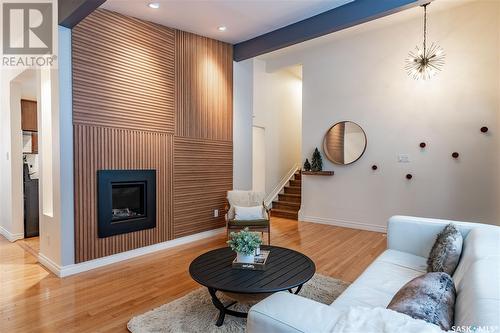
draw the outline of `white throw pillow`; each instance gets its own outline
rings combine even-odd
[[[235,220],[237,221],[254,220],[263,219],[263,207],[261,206],[244,207],[238,206],[234,206],[235,210]]]

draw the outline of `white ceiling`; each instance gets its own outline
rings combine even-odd
[[[354,0],[150,0],[108,0],[100,7],[116,12],[175,28],[235,44],[299,21],[342,5]],[[148,7],[149,2],[157,2],[161,5],[159,9],[153,9]],[[218,30],[218,26],[226,26],[227,30],[223,32]]]

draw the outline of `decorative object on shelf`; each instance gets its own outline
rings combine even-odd
[[[406,179],[411,180],[413,178],[412,174],[406,174]]]
[[[481,127],[480,131],[483,133],[487,133],[489,129],[487,128],[489,127],[484,126],[482,127]]]
[[[426,143],[425,142],[421,142],[419,145],[419,147],[423,149],[424,148],[426,147]]]
[[[365,133],[359,125],[350,121],[343,121],[335,124],[328,130],[324,138],[323,145],[323,149],[327,158],[335,164],[346,165],[353,163],[358,160],[362,156],[366,149],[367,141]]]
[[[378,167],[377,165],[372,165],[372,167],[371,167],[373,171],[375,171],[379,168]]]
[[[459,157],[459,153],[457,152],[453,152],[452,155],[453,158],[456,159]]]
[[[306,171],[311,171],[311,165],[308,159],[306,157],[306,159],[303,166],[303,170]]]
[[[250,232],[248,228],[245,228],[241,231],[236,233],[231,231],[230,236],[230,240],[227,241],[231,249],[237,253],[237,262],[242,263],[253,263],[255,258],[255,252],[257,248],[259,248],[262,243],[261,239],[257,233]]]
[[[432,43],[430,47],[427,47],[427,7],[429,3],[422,5],[424,9],[423,36],[423,45],[421,49],[418,45],[415,50],[410,52],[406,62],[405,68],[409,76],[417,80],[422,79],[427,80],[433,77],[436,73],[440,71],[444,65],[445,54],[443,50],[439,45]]]
[[[315,148],[315,150],[313,154],[312,159],[311,171],[318,172],[318,171],[322,171],[322,159],[321,154],[318,149],[319,148]]]
[[[302,175],[308,175],[325,176],[332,176],[334,175],[334,171],[304,171],[303,170]]]

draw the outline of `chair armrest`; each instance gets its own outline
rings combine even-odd
[[[461,232],[464,238],[473,227],[484,226],[481,224],[447,220],[434,219],[406,216],[393,216],[388,220],[387,239],[387,248],[412,254],[423,257],[428,257],[430,251],[436,239],[438,233],[442,231],[444,227],[450,223],[455,224]]]
[[[247,333],[288,333],[292,332],[301,333],[314,333],[329,332],[335,324],[341,313],[330,306],[287,292],[279,292],[270,296],[253,306],[249,311],[247,322]]]
[[[270,221],[271,214],[271,210],[273,209],[269,207],[264,203],[266,202],[263,202],[263,206],[265,210],[265,212],[267,213],[267,217]]]

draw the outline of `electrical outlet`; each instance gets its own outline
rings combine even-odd
[[[214,209],[213,214],[213,215],[215,218],[219,217],[219,210],[218,209]]]
[[[410,156],[407,154],[398,154],[398,162],[401,163],[409,163],[410,161]]]

